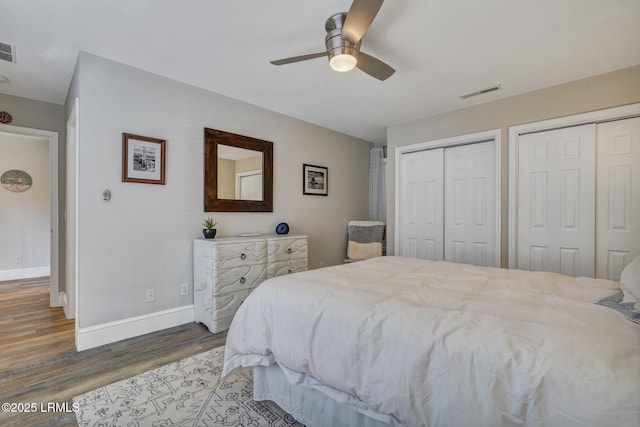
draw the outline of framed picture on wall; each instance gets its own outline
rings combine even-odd
[[[12,192],[22,192],[26,191],[31,187],[33,183],[33,179],[27,172],[20,170],[9,170],[0,175],[0,182],[4,188]]]
[[[328,169],[325,167],[307,164],[303,164],[303,194],[308,195],[315,195],[328,196]]]
[[[122,182],[131,182],[165,185],[165,151],[166,141],[161,139],[154,138],[131,134],[127,133],[123,133],[122,140],[123,147],[122,168]]]

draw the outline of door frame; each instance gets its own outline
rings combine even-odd
[[[509,127],[508,132],[509,164],[509,187],[508,191],[509,205],[508,248],[508,268],[516,268],[517,262],[518,190],[518,153],[520,135],[547,131],[562,128],[609,121],[618,120],[640,116],[640,103],[599,110],[519,125]]]
[[[66,162],[66,175],[65,220],[66,239],[65,256],[66,262],[65,275],[65,291],[63,305],[66,317],[70,319],[75,319],[75,331],[79,329],[78,320],[77,300],[78,292],[78,220],[78,206],[77,202],[78,186],[78,173],[79,105],[79,98],[76,97],[67,121]]]
[[[402,172],[401,169],[401,158],[403,154],[437,148],[443,148],[489,141],[494,141],[495,147],[496,176],[495,179],[496,204],[495,233],[495,253],[496,267],[500,266],[501,252],[501,207],[502,203],[501,188],[501,158],[502,146],[501,129],[498,128],[479,132],[423,142],[405,146],[396,147],[395,152],[395,203],[394,208],[396,213],[394,245],[397,251],[400,246],[401,229],[402,225],[398,219],[401,206],[401,188],[400,190]]]
[[[58,185],[58,132],[32,128],[10,125],[0,124],[0,130],[1,132],[34,137],[41,139],[48,140],[49,145],[50,215],[50,307],[60,307],[62,304],[62,299],[58,288],[59,284],[59,238],[58,205],[59,192]]]

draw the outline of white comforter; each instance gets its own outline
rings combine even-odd
[[[499,269],[397,257],[381,257],[365,261],[273,278],[260,285],[243,303],[234,318],[226,340],[224,375],[240,366],[280,364],[294,382],[318,388],[340,402],[395,425],[420,426],[618,426],[640,426],[640,327],[614,310],[593,303],[618,291],[618,282],[585,278],[573,278],[552,273]]]

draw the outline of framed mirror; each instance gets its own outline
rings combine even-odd
[[[213,129],[204,128],[204,212],[273,212],[273,143],[271,142]]]

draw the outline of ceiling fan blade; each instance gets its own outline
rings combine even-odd
[[[270,61],[272,65],[283,65],[303,61],[327,56],[327,52],[320,52],[318,53],[308,54],[304,55],[287,58],[278,60]]]
[[[359,52],[357,59],[356,67],[373,77],[379,80],[383,81],[385,80],[395,73],[395,69],[378,59],[371,56],[363,52]]]
[[[342,30],[342,37],[350,42],[354,44],[358,43],[362,38],[369,28],[380,8],[384,0],[354,0],[345,20]]]

